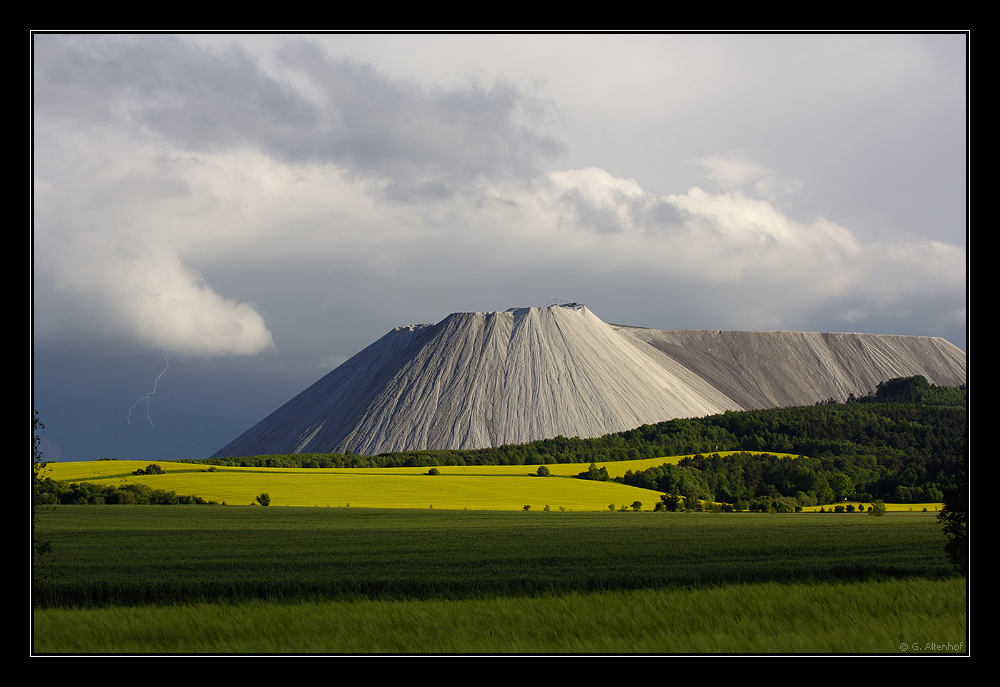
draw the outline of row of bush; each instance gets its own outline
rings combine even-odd
[[[216,503],[197,496],[179,495],[173,491],[154,489],[145,484],[101,485],[85,482],[71,484],[48,479],[35,483],[35,503],[41,505],[113,505],[122,504],[151,505],[175,505],[208,504]]]

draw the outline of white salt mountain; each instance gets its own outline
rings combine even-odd
[[[810,404],[824,399],[866,395],[883,380],[920,374],[936,385],[958,385],[966,382],[966,354],[941,338],[855,334],[656,330],[608,325],[584,307],[553,306],[484,313],[455,313],[439,323],[398,327],[354,356],[216,453],[216,457],[300,453],[354,453],[364,455],[419,449],[468,449],[519,443],[558,436],[593,437],[679,417],[699,417],[727,411]]]

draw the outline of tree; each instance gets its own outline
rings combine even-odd
[[[38,431],[45,428],[44,424],[39,420],[37,410],[33,410],[32,423],[33,445],[32,460],[32,497],[33,511],[32,518],[34,563],[39,564],[43,555],[51,551],[51,541],[40,539],[36,530],[39,514],[43,506],[40,499],[40,486],[42,482],[44,470],[46,463],[42,461],[42,453],[40,449],[40,438]]]
[[[591,463],[588,470],[579,474],[577,477],[581,479],[588,479],[596,481],[609,481],[609,475],[606,467],[603,466],[599,468],[593,463]]]
[[[546,477],[550,476],[550,472],[549,468],[545,465],[540,465],[536,473],[537,475],[542,477]]]
[[[843,500],[854,492],[855,486],[850,477],[843,473],[835,473],[828,478],[829,487],[834,491],[835,498],[838,502]]]
[[[946,490],[943,506],[936,519],[943,524],[946,539],[945,550],[948,559],[962,575],[967,576],[968,572],[968,538],[967,534],[968,514],[968,500],[967,485],[964,480],[958,487]]]
[[[635,511],[640,511],[642,507],[642,503],[638,500],[633,502],[631,506],[634,512]]]
[[[885,503],[880,499],[873,502],[868,511],[869,515],[877,517],[881,517],[885,515],[887,509]]]
[[[138,475],[155,475],[164,474],[165,472],[162,467],[157,464],[151,464],[146,466],[146,468],[140,468],[136,470],[133,474]]]
[[[663,494],[661,497],[661,504],[662,502],[666,511],[675,512],[681,509],[681,497],[675,494]]]
[[[42,454],[40,447],[40,437],[37,433],[39,429],[44,429],[45,425],[38,419],[38,411],[34,409],[32,423],[33,443],[32,466],[32,478],[34,483],[41,479],[41,474],[46,464],[41,460]]]
[[[269,506],[271,500],[268,492],[264,492],[260,494],[256,497],[257,503],[262,506]]]
[[[906,378],[895,378],[878,384],[875,396],[878,401],[888,402],[918,403],[930,388],[930,384],[925,377],[919,375]]]

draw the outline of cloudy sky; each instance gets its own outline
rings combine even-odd
[[[32,403],[42,418],[45,458],[57,460],[204,458],[397,325],[439,321],[450,313],[545,305],[554,299],[583,302],[604,321],[659,328],[842,331],[939,336],[967,349],[967,35],[114,35],[33,35]]]

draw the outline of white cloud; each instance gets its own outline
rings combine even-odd
[[[800,181],[785,179],[775,171],[761,165],[753,160],[748,151],[738,151],[712,155],[689,161],[689,163],[703,168],[706,172],[701,176],[712,181],[725,191],[732,191],[742,189],[751,189],[755,194],[776,202],[789,195],[800,192],[802,185]]]
[[[183,253],[197,252],[197,228],[206,232],[205,215],[215,209],[216,199],[197,184],[190,161],[171,159],[140,145],[129,145],[116,138],[100,137],[82,143],[72,138],[47,147],[35,179],[35,222],[33,236],[35,330],[41,338],[123,340],[168,353],[197,356],[252,355],[275,348],[272,336],[259,312],[252,305],[218,294],[196,269],[184,263]]]
[[[176,354],[209,357],[228,355],[252,355],[275,348],[272,337],[261,314],[249,304],[225,298],[208,286],[200,275],[183,265],[177,255],[162,247],[148,244],[129,246],[111,244],[102,237],[63,237],[62,249],[35,257],[36,317],[41,320],[41,334],[70,339],[81,333],[102,339],[124,338],[153,349]]]
[[[785,203],[803,184],[757,162],[747,149],[694,157],[718,192],[692,187],[685,193],[653,193],[640,182],[598,167],[539,171],[561,144],[549,138],[526,90],[499,80],[490,87],[467,82],[447,89],[392,79],[363,64],[332,58],[310,44],[278,52],[275,71],[266,72],[248,50],[205,52],[176,39],[96,42],[104,52],[46,40],[39,51],[35,120],[36,178],[35,256],[36,332],[70,338],[78,331],[129,339],[150,347],[205,356],[251,354],[275,347],[261,312],[302,312],[301,331],[312,327],[311,314],[351,302],[355,309],[401,304],[414,311],[421,302],[466,302],[474,308],[505,307],[506,298],[544,289],[537,302],[601,285],[609,303],[638,292],[711,315],[718,327],[800,326],[812,311],[836,312],[848,323],[905,311],[945,293],[937,307],[954,317],[964,275],[964,247],[922,239],[875,243],[817,212],[810,220],[792,216]],[[142,99],[144,87],[159,97]]]
[[[523,286],[562,283],[575,294],[585,289],[587,281],[618,277],[621,289],[666,294],[712,314],[724,327],[798,328],[810,312],[836,307],[846,323],[862,322],[872,315],[906,311],[937,292],[962,291],[964,249],[940,242],[919,240],[865,245],[849,229],[821,216],[807,223],[792,219],[769,199],[739,189],[714,193],[693,186],[684,194],[659,195],[599,168],[555,171],[529,180],[481,180],[445,205],[432,200],[402,204],[386,203],[376,181],[353,175],[331,164],[283,161],[249,148],[191,154],[164,144],[95,136],[84,144],[56,146],[36,183],[36,286],[41,294],[39,331],[80,329],[113,337],[127,337],[150,347],[193,355],[245,355],[273,349],[274,341],[258,308],[222,294],[213,284],[222,278],[230,292],[269,303],[269,309],[313,309],[313,304],[290,302],[298,291],[328,298],[353,300],[356,307],[382,308],[386,302],[449,301],[460,282],[465,293],[498,294],[510,289],[512,275]],[[506,307],[501,303],[472,303],[475,308]],[[87,175],[63,174],[89,164]]]

